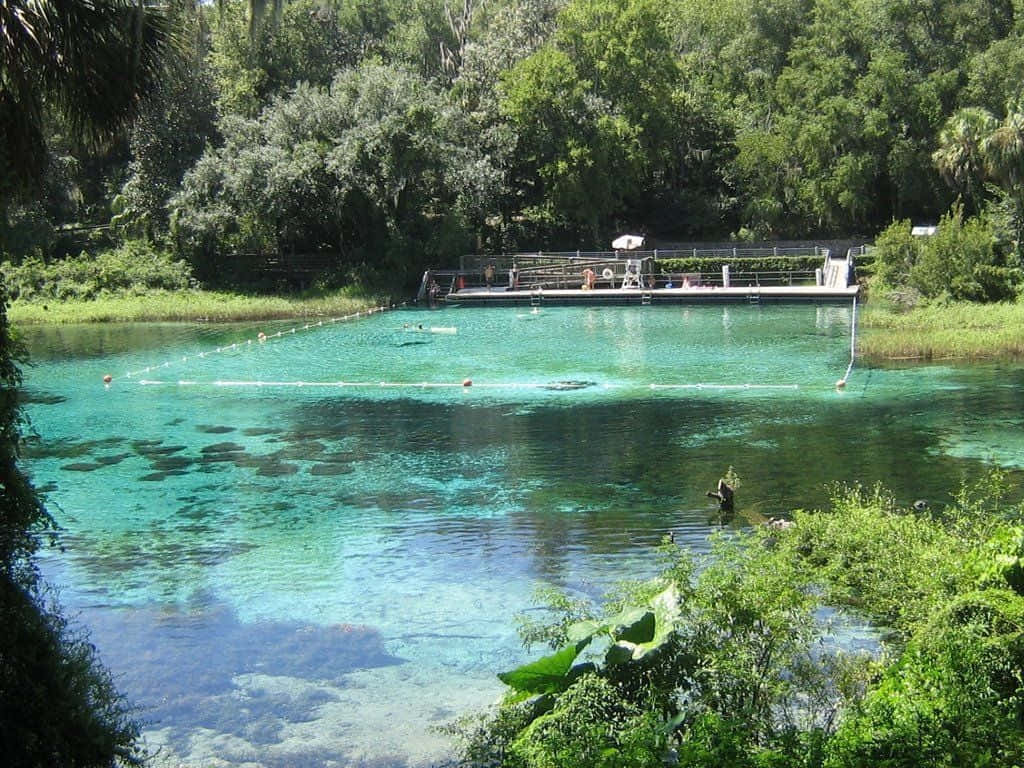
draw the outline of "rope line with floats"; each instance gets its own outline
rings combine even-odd
[[[304,388],[335,389],[356,388],[403,389],[442,389],[475,387],[479,389],[510,390],[536,390],[565,391],[594,388],[601,389],[697,390],[747,390],[751,391],[776,390],[799,390],[799,384],[772,384],[750,383],[731,384],[715,383],[675,383],[626,384],[583,382],[474,382],[470,377],[459,381],[325,381],[223,380],[214,381],[137,379],[139,384],[145,386],[172,386],[187,387],[208,386],[220,388]]]
[[[406,306],[408,302],[404,303],[373,307],[338,317],[333,317],[279,331],[268,335],[261,330],[254,338],[217,347],[213,350],[184,356],[179,359],[171,360],[126,372],[123,376],[115,377],[108,373],[102,377],[103,383],[108,386],[117,379],[135,379],[140,376],[169,368],[172,364],[183,363],[199,358],[208,358],[215,355],[249,347],[254,343],[263,344],[275,339],[293,335],[301,331],[307,331],[338,323],[347,322],[367,317],[390,310]],[[144,381],[139,383],[153,383]]]
[[[849,363],[843,376],[836,383],[836,389],[841,390],[845,388],[851,374],[855,359],[856,339],[857,301],[856,295],[852,302],[851,329],[850,354]]]

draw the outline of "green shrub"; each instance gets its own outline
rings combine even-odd
[[[37,766],[73,766],[94,767],[143,765],[144,755],[139,744],[140,727],[114,685],[109,672],[101,665],[95,648],[83,633],[74,629],[37,588],[16,583],[5,574],[0,574],[0,746],[6,768],[33,768]]]
[[[117,248],[94,255],[83,253],[79,256],[47,263],[37,257],[29,257],[17,265],[7,262],[0,263],[0,271],[13,299],[29,300],[93,299],[103,297],[130,295],[143,295],[149,292],[164,290],[183,290],[193,285],[190,268],[184,261],[176,261],[168,254],[143,241],[129,241]]]
[[[985,216],[964,219],[962,206],[956,205],[941,220],[935,234],[923,239],[911,235],[910,221],[896,221],[879,235],[873,249],[873,281],[881,287],[898,290],[912,289],[925,298],[992,302],[1014,299],[1024,278],[1024,274],[1018,267],[1010,265],[1000,246],[994,226]]]
[[[894,222],[879,234],[871,251],[873,261],[870,270],[875,282],[881,286],[893,288],[908,285],[910,272],[920,255],[922,240],[911,234],[911,223],[908,219]]]
[[[962,206],[955,206],[948,214],[942,218],[935,234],[927,239],[909,273],[908,284],[927,297],[937,297],[947,294],[954,300],[997,301],[1012,298],[1021,279],[1020,270],[1008,267],[997,249],[995,232],[990,222],[980,217],[963,220]]]
[[[579,678],[558,700],[553,708],[530,723],[510,745],[507,765],[519,768],[662,768],[666,737],[657,714],[643,709],[622,696],[610,682],[594,674],[586,674]]]
[[[0,506],[0,750],[5,768],[35,768],[39,766],[74,766],[102,768],[117,765],[141,765],[144,757],[139,746],[140,725],[132,719],[124,699],[118,694],[107,671],[100,665],[95,648],[82,633],[72,628],[49,597],[34,558],[40,546],[55,529],[55,524],[19,464],[22,420],[17,402],[21,376],[17,363],[21,351],[12,338],[5,311],[6,301],[0,286]]]
[[[1020,728],[1021,705],[1022,598],[1002,589],[964,596],[936,614],[935,619],[913,638],[897,663],[888,668],[880,681],[843,722],[829,745],[826,768],[843,768],[869,765],[890,768],[930,768],[934,766],[1017,766],[1024,751],[1024,730]]]
[[[732,273],[745,272],[763,272],[812,271],[823,266],[824,257],[816,255],[806,256],[744,257],[733,258],[725,256],[719,257],[691,257],[664,259],[658,259],[655,263],[655,270],[664,273],[688,273],[721,274],[722,266],[728,264]]]
[[[688,553],[667,542],[665,569],[657,580],[625,585],[602,611],[582,611],[577,600],[552,601],[556,614],[550,635],[530,627],[530,640],[551,639],[568,642],[560,651],[498,676],[513,689],[503,706],[475,731],[463,753],[469,766],[498,765],[534,768],[565,766],[656,766],[673,757],[682,765],[783,766],[795,752],[806,752],[833,718],[840,665],[828,652],[810,650],[818,634],[814,611],[817,601],[803,574],[768,545],[772,537],[764,529],[751,535],[718,539],[709,562],[699,570]],[[589,613],[602,617],[566,623],[566,619]],[[484,756],[498,759],[492,764],[480,759]]]
[[[994,470],[972,485],[964,484],[945,508],[901,509],[881,489],[837,492],[829,510],[793,513],[795,525],[718,538],[709,560],[703,564],[666,542],[667,565],[658,580],[624,585],[603,611],[585,609],[577,600],[547,598],[556,615],[548,633],[528,625],[530,640],[550,640],[562,650],[500,676],[513,690],[498,712],[479,722],[465,764],[530,768],[674,764],[694,768],[825,768],[967,766],[1019,767],[1024,743],[1024,597],[1016,591],[1024,548],[1020,506],[1008,503],[1006,476]],[[835,651],[835,637],[819,612],[822,607],[844,608],[887,629],[887,651],[871,656]]]

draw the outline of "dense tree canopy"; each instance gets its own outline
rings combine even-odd
[[[405,269],[422,266],[425,256],[436,260],[468,243],[468,225],[477,211],[484,210],[497,182],[497,172],[470,141],[468,123],[460,112],[449,105],[438,88],[415,73],[396,66],[369,63],[339,72],[328,90],[302,84],[251,120],[238,115],[221,121],[224,145],[209,149],[186,176],[180,194],[172,200],[174,238],[196,263],[222,271],[226,265],[244,271],[245,263],[227,262],[236,251],[269,253],[311,250],[341,254],[339,266],[369,264],[404,277]]]
[[[1020,243],[1021,199],[1015,127],[1024,79],[1021,8],[1014,0],[437,0],[360,0],[343,4],[293,0],[272,13],[256,13],[263,4],[228,0],[214,5],[172,4],[174,25],[189,42],[187,60],[147,102],[117,151],[95,156],[63,138],[72,133],[32,96],[36,147],[48,142],[50,155],[8,151],[8,157],[31,157],[47,181],[43,203],[9,206],[2,248],[18,259],[33,241],[44,258],[56,224],[115,222],[122,237],[145,237],[204,268],[211,259],[231,255],[244,269],[245,252],[282,250],[324,254],[342,275],[358,263],[366,272],[411,278],[422,263],[451,260],[466,249],[595,248],[623,230],[643,230],[663,240],[874,235],[896,220],[936,223],[960,197],[967,217],[988,211],[997,237]],[[359,81],[364,95],[296,133],[280,117],[287,109],[316,111],[339,96],[339,83]],[[4,94],[27,82],[11,73],[40,67],[6,49]],[[360,153],[345,172],[327,158],[361,142]],[[138,83],[159,62],[148,54],[139,61]],[[131,9],[118,12],[149,25],[152,14]],[[56,81],[46,81],[48,93],[63,94]]]

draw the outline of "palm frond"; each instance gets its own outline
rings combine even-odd
[[[52,105],[62,112],[79,138],[88,141],[109,137],[133,117],[142,98],[153,90],[162,75],[168,53],[177,46],[177,38],[165,10],[123,0],[6,0],[0,3],[0,104],[4,105],[0,124],[0,139],[4,147],[4,171],[13,186],[23,186],[36,177],[45,154],[41,126],[43,105]]]

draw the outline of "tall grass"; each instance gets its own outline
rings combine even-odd
[[[868,304],[861,316],[858,340],[858,353],[867,360],[920,359],[977,359],[1024,356],[1024,303],[979,304],[965,301],[919,307],[909,311],[897,311],[881,305]]]
[[[196,290],[153,292],[146,295],[108,297],[91,300],[36,301],[32,302],[16,301],[10,305],[8,312],[12,324],[59,324],[101,322],[187,321],[204,321],[219,322],[302,317],[321,317],[336,316],[390,303],[386,297],[374,297],[345,292],[307,297],[279,297]]]

